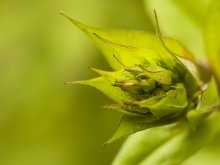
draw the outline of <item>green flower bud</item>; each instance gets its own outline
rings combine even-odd
[[[146,32],[129,31],[107,30],[89,27],[78,22],[66,16],[65,16],[78,27],[84,31],[95,43],[105,56],[112,67],[115,71],[104,71],[92,68],[92,70],[98,73],[100,77],[93,79],[74,83],[86,84],[94,87],[98,89],[114,100],[116,103],[102,107],[105,109],[118,111],[124,114],[115,135],[107,142],[109,143],[127,135],[152,127],[174,123],[181,119],[186,118],[186,114],[197,106],[199,101],[199,98],[203,92],[202,86],[199,79],[197,67],[192,56],[183,46],[173,39],[167,38],[163,39],[158,26],[157,29],[158,35],[160,40],[155,36]]]

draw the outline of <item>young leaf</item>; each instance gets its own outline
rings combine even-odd
[[[180,72],[177,74],[185,74],[185,84],[187,89],[189,89],[189,85],[191,86],[189,91],[187,92],[194,93],[200,89],[201,83],[199,75],[197,71],[198,70],[197,65],[196,63],[192,63],[194,62],[189,60],[178,56],[174,51],[169,48],[164,40],[160,30],[159,23],[156,11],[155,9],[154,11],[156,22],[156,28],[158,36],[161,42],[161,43],[166,51],[173,57],[173,61],[176,65],[175,64],[174,70],[179,70],[176,72]]]
[[[162,98],[166,96],[166,94],[163,94],[163,93],[155,96],[153,96],[147,99],[140,101],[133,102],[136,104],[140,106],[141,107],[145,108],[149,108],[150,106],[155,104],[159,102]]]
[[[113,87],[109,80],[103,77],[97,77],[99,78],[95,78],[88,80],[83,81],[67,82],[67,84],[82,84],[91,86],[96,88],[102,92],[107,96],[113,100],[117,102],[120,102],[126,100],[130,101],[130,96],[119,89],[120,88]]]
[[[123,47],[130,47],[141,49],[146,49],[154,51],[159,53],[165,62],[166,61],[168,60],[168,63],[172,68],[173,64],[169,62],[171,57],[169,53],[165,50],[155,35],[147,32],[141,31],[116,30],[105,29],[101,29],[88,26],[76,21],[69,17],[61,13],[63,15],[73,23],[87,34],[89,38],[93,40],[106,58],[111,66],[115,69],[121,69],[122,67],[115,59],[112,54],[116,53],[112,50],[112,45],[109,45],[109,43],[114,43]],[[170,38],[166,38],[163,40],[165,40],[170,49],[171,49],[175,52],[180,56],[187,59],[194,60],[193,56],[178,42]]]
[[[117,44],[100,37],[101,36],[96,35],[98,39],[99,39],[109,47],[113,53],[116,59],[114,60],[118,60],[119,64],[123,64],[121,66],[121,68],[126,67],[132,67],[136,65],[143,65],[152,64],[156,64],[160,63],[161,59],[160,55],[158,53],[151,50],[146,49],[142,49],[134,47],[122,45]]]
[[[126,77],[125,75],[124,77],[125,73],[123,70],[111,72],[109,71],[105,71],[93,68],[89,68],[94,71],[95,71],[95,72],[109,80],[111,83],[112,84],[113,84],[120,79],[126,80],[129,79],[129,73]]]
[[[164,69],[158,66],[151,66],[151,67],[150,71],[148,68],[145,68],[146,72],[143,73],[138,75],[139,76],[145,76],[150,78],[161,84],[168,85],[170,85],[172,82],[172,77],[173,73],[169,70]]]
[[[123,113],[124,115],[133,116],[139,117],[143,117],[147,114],[144,113],[141,113],[137,111],[130,109],[132,110],[127,110],[126,108],[126,111],[123,105],[116,104],[112,104],[114,105],[109,105],[103,106],[103,109],[107,110],[111,110]]]
[[[157,117],[160,118],[171,114],[180,112],[187,107],[188,103],[187,97],[186,95],[186,91],[184,87],[180,84],[175,88],[177,89],[173,90],[168,91],[168,92],[165,97],[160,100],[160,101],[156,103],[151,105],[148,107],[153,114]]]
[[[189,127],[182,125],[174,125],[176,129],[172,129],[172,125],[165,126],[147,130],[138,133],[131,136],[125,143],[116,157],[112,165],[134,165],[132,164],[139,165],[179,165],[189,157],[199,150],[202,147],[213,139],[220,130],[220,113],[214,113],[204,120],[198,126],[194,131]]]
[[[113,162],[112,165],[137,165],[145,158],[152,153],[155,149],[159,147],[166,142],[173,136],[177,134],[177,129],[173,129],[174,125],[166,125],[168,126],[163,126],[152,129],[145,130],[132,135],[126,140]]]
[[[137,165],[172,165],[177,165],[181,164],[181,163],[200,149],[214,138],[220,130],[220,114],[218,113],[214,113],[200,123],[198,127],[193,131],[189,128],[182,129],[182,132],[175,136],[165,143],[156,149],[149,155],[140,163]]]
[[[172,118],[168,118],[165,120],[161,120],[157,118],[152,115],[148,114],[150,115],[140,116],[133,116],[123,115],[123,117],[122,117],[118,128],[116,132],[111,139],[106,142],[106,144],[108,144],[120,139],[124,137],[146,129],[162,125],[170,124],[173,120]]]

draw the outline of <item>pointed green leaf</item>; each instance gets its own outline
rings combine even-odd
[[[122,80],[127,81],[125,80],[129,80],[131,79],[130,75],[125,73],[123,70],[111,72],[109,71],[105,71],[97,69],[91,68],[92,70],[96,72],[100,75],[106,78],[107,79],[113,84],[117,81]]]
[[[97,77],[99,78],[95,78],[88,80],[83,81],[69,82],[67,83],[69,84],[73,83],[74,84],[82,84],[91,86],[96,88],[106,95],[107,96],[113,100],[117,102],[119,102],[127,100],[129,101],[130,100],[130,96],[124,92],[119,89],[121,88],[113,87],[112,84],[111,85],[110,81],[103,77]]]
[[[172,79],[173,73],[169,70],[167,70],[155,65],[153,67],[153,65],[147,68],[144,68],[146,71],[138,75],[139,76],[145,76],[150,78],[161,84],[170,85],[172,83]]]
[[[156,11],[154,9],[156,24],[156,28],[158,36],[164,48],[173,58],[173,62],[175,63],[175,68],[174,66],[173,72],[177,72],[176,74],[179,79],[184,76],[185,78],[185,84],[187,88],[188,89],[189,89],[189,85],[190,83],[191,87],[188,91],[189,94],[192,95],[196,92],[197,92],[201,85],[200,85],[201,83],[200,78],[197,71],[198,70],[197,66],[198,67],[196,63],[185,58],[179,57],[174,51],[170,49],[166,42],[164,40],[162,34],[160,30],[158,18]]]
[[[116,30],[105,29],[101,29],[88,26],[76,21],[69,17],[61,13],[63,15],[68,19],[74,24],[86,33],[90,39],[91,39],[95,42],[97,46],[102,52],[112,67],[117,70],[122,68],[121,64],[118,63],[112,55],[116,52],[120,52],[116,50],[117,49],[112,50],[112,45],[117,46],[122,48],[122,47],[130,49],[148,49],[146,50],[142,50],[137,54],[146,54],[146,51],[148,55],[153,53],[148,51],[153,51],[157,52],[160,54],[164,61],[168,61],[167,64],[171,66],[172,68],[174,64],[169,61],[173,59],[172,58],[169,53],[165,50],[164,49],[162,45],[158,39],[155,35],[147,32],[141,31]],[[174,52],[180,56],[188,59],[193,60],[193,58],[191,54],[178,42],[170,38],[165,38],[165,40],[167,44]]]
[[[96,38],[101,40],[105,45],[106,46],[111,49],[111,51],[115,57],[116,59],[114,60],[118,60],[119,64],[123,64],[119,67],[123,68],[124,67],[132,67],[136,65],[155,64],[159,64],[161,60],[161,56],[156,52],[148,49],[138,48],[136,47],[123,45],[107,40],[96,34],[95,33]]]
[[[134,116],[130,116],[124,115],[121,120],[118,128],[116,132],[110,140],[105,143],[108,144],[120,139],[127,136],[146,129],[158,126],[169,124],[174,120],[173,118],[169,118],[162,120],[159,119],[150,114],[142,117],[138,116],[139,117]]]
[[[134,116],[139,117],[137,116],[142,117],[146,115],[146,114],[143,113],[143,114],[135,110],[130,109],[132,110],[126,110],[128,109],[124,110],[126,109],[122,107],[124,106],[117,104],[113,104],[115,105],[107,105],[102,108],[106,110],[111,110],[123,113],[124,114],[130,116]]]

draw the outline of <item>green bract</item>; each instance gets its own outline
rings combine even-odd
[[[188,119],[193,126],[196,127],[196,120],[200,119],[202,115],[194,115],[202,96],[206,86],[200,80],[196,63],[192,55],[178,42],[170,38],[163,38],[157,26],[157,30],[159,38],[153,34],[141,31],[134,31],[112,30],[93,28],[78,22],[64,15],[73,23],[87,34],[95,43],[102,52],[114,70],[112,71],[106,71],[90,68],[94,71],[98,73],[100,77],[84,81],[70,82],[68,83],[78,83],[92,86],[98,89],[115,101],[114,104],[103,106],[104,109],[119,111],[123,114],[120,124],[115,134],[107,143],[112,142],[124,136],[132,134],[138,131],[157,126],[165,125]]]

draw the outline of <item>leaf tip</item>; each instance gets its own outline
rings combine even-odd
[[[106,71],[100,70],[95,68],[89,67],[89,69],[93,71],[102,76],[107,76],[108,75]]]
[[[66,85],[75,84],[85,84],[85,82],[83,81],[71,81],[63,83]]]
[[[111,138],[107,140],[103,145],[103,147],[104,147],[113,143],[115,141],[111,139],[113,138]]]
[[[59,11],[59,14],[63,16],[69,20],[72,21],[72,18],[71,18],[64,13],[63,11]]]
[[[64,16],[64,15],[63,11],[59,11],[59,14]]]
[[[69,16],[64,13],[65,12],[59,11],[59,13],[71,22],[76,26],[81,29],[81,30],[86,31],[85,29],[89,30],[88,29],[87,26],[82,23],[79,22],[75,20]]]

